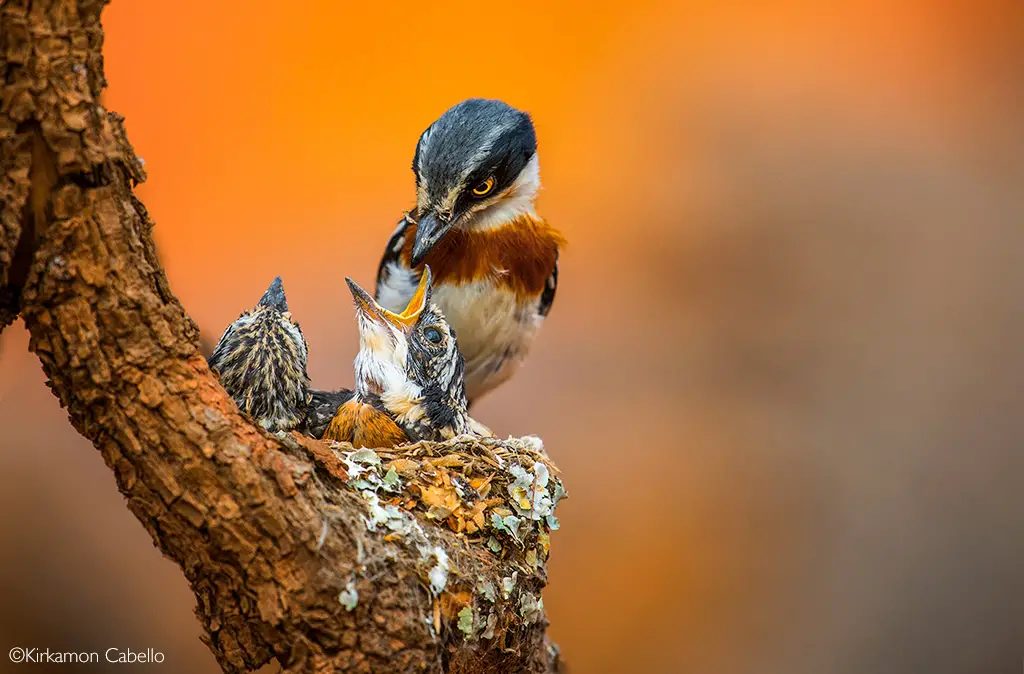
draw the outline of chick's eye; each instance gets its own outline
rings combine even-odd
[[[484,196],[491,192],[495,183],[494,177],[489,177],[475,185],[472,189],[472,193],[476,196]]]
[[[424,330],[424,338],[428,341],[434,344],[440,344],[442,341],[442,336],[439,330],[433,327],[429,327]]]

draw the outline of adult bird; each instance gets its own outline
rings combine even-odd
[[[416,207],[399,222],[387,245],[378,270],[376,297],[381,306],[396,313],[406,306],[415,293],[427,264],[433,272],[433,299],[459,337],[459,346],[466,363],[466,390],[470,404],[511,377],[523,361],[554,300],[558,278],[558,252],[565,239],[537,215],[534,206],[540,183],[536,135],[530,116],[498,100],[471,99],[453,106],[420,135],[412,165],[416,186]]]
[[[392,312],[381,306],[351,279],[346,279],[356,307],[360,337],[360,350],[355,359],[356,392],[353,398],[339,406],[322,439],[349,442],[358,447],[389,448],[422,440],[443,440],[474,431],[474,423],[468,415],[464,378],[464,362],[457,345],[455,335],[436,305],[431,302],[430,270],[426,268],[410,300],[401,313]]]

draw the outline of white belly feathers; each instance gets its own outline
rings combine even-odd
[[[537,300],[533,297],[525,303],[518,302],[512,291],[485,280],[457,285],[438,284],[434,289],[432,297],[456,333],[459,348],[466,362],[466,378],[467,394],[471,400],[480,397],[512,376],[527,353],[543,318],[537,312]],[[401,312],[417,287],[415,276],[409,271],[394,263],[378,291],[378,301],[390,311]]]

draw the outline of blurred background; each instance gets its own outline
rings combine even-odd
[[[545,188],[538,211],[567,235],[557,302],[525,368],[475,410],[499,434],[539,434],[563,471],[571,497],[560,509],[544,603],[572,673],[1020,673],[1024,651],[1024,6],[1018,1],[661,2],[367,3],[359,9],[328,1],[117,2],[105,10],[107,106],[121,113],[150,178],[138,191],[158,225],[155,235],[174,291],[211,341],[280,274],[311,348],[310,374],[318,388],[351,384],[356,331],[344,275],[371,288],[382,245],[415,195],[410,164],[418,133],[453,103],[471,96],[500,97],[535,116]],[[98,453],[71,429],[16,323],[0,339],[0,644],[83,650],[117,646],[164,651],[171,672],[218,672],[200,637],[188,585],[129,513]]]

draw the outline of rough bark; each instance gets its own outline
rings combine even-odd
[[[435,598],[425,584],[422,567],[413,556],[396,555],[384,539],[366,536],[366,504],[357,494],[335,487],[339,461],[326,445],[294,436],[268,436],[241,416],[198,351],[198,330],[171,292],[151,241],[152,220],[131,190],[145,175],[127,140],[121,118],[98,104],[104,84],[100,14],[106,0],[8,0],[0,3],[0,62],[4,76],[0,106],[0,329],[21,314],[31,334],[30,345],[75,428],[101,451],[130,507],[165,555],[179,563],[194,592],[206,640],[225,672],[252,670],[277,657],[288,672],[379,671],[549,671],[555,667],[544,634],[545,620],[509,628],[501,638],[466,640],[456,629],[444,595]],[[502,561],[425,521],[432,540],[456,560],[450,592],[482,573],[505,574]],[[359,604],[350,612],[338,600],[350,580],[359,591]],[[526,581],[539,593],[542,572]]]

